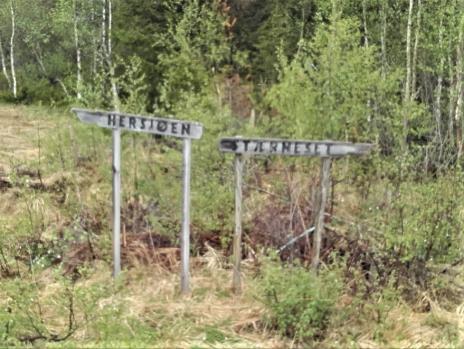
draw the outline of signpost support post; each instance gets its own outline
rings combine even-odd
[[[120,216],[121,210],[120,206],[121,202],[121,132],[119,128],[115,128],[112,132],[112,146],[113,156],[112,160],[113,184],[113,256],[113,277],[116,278],[120,274],[121,268],[120,239]]]
[[[330,179],[331,157],[323,157],[321,162],[320,187],[320,201],[319,210],[316,217],[315,228],[315,232],[313,238],[313,251],[311,267],[315,270],[318,268],[320,259],[320,251],[321,247],[322,235],[324,224],[325,209],[327,201],[329,186],[330,188]]]
[[[243,159],[241,154],[235,154],[235,178],[236,182],[235,189],[235,230],[233,244],[234,265],[233,268],[233,282],[232,286],[233,292],[237,294],[241,292],[241,281],[240,268],[242,251],[241,247],[242,231],[242,187],[243,165]]]
[[[181,294],[186,295],[190,292],[189,279],[189,261],[190,239],[190,188],[191,166],[191,139],[184,139],[183,144],[183,215],[182,228],[180,240],[181,248]]]

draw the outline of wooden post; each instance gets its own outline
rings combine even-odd
[[[321,165],[321,173],[320,202],[319,209],[318,213],[316,217],[315,227],[316,227],[313,240],[313,257],[311,266],[315,271],[318,268],[320,259],[320,253],[322,237],[322,233],[324,228],[324,220],[325,210],[330,183],[330,179],[331,157],[323,157]]]
[[[242,227],[242,186],[243,166],[242,155],[238,154],[235,157],[235,177],[236,181],[235,190],[235,229],[233,245],[234,264],[233,269],[233,283],[232,287],[235,294],[239,294],[241,291],[241,280],[240,269],[242,249],[241,250]]]
[[[121,201],[121,132],[119,128],[113,129],[112,137],[113,157],[113,228],[113,260],[114,264],[113,275],[116,278],[120,274],[121,268],[120,239],[120,226],[121,218],[120,220],[121,207],[120,209]]]
[[[182,229],[180,241],[181,247],[181,294],[186,295],[190,292],[189,281],[189,270],[190,226],[190,188],[191,166],[191,139],[184,139],[183,156],[183,214]]]

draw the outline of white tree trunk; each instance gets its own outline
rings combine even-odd
[[[107,0],[108,2],[108,24],[107,43],[107,50],[109,59],[111,60],[112,56],[112,0]]]
[[[5,57],[3,49],[3,44],[0,36],[0,63],[1,61],[3,75],[4,75],[6,79],[8,84],[8,88],[11,89],[11,80],[10,78],[7,70]]]
[[[409,0],[409,5],[408,18],[406,38],[406,80],[404,94],[404,98],[405,102],[409,102],[410,100],[411,75],[411,41],[412,19],[412,15],[414,0]]]
[[[386,47],[387,25],[387,10],[386,6],[385,1],[381,1],[381,49],[382,71],[382,75],[384,79],[386,77],[387,65],[387,51]]]
[[[455,75],[453,69],[453,63],[450,51],[448,53],[448,58],[449,74],[450,84],[449,82],[450,87],[448,90],[449,97],[448,112],[448,137],[451,143],[454,141],[454,116],[456,96],[456,88]]]
[[[101,37],[101,43],[102,57],[106,57],[107,45],[106,26],[106,0],[102,0],[102,10]]]
[[[96,12],[94,5],[94,3],[92,0],[91,5],[91,18],[92,28],[94,32],[92,36],[92,60],[91,67],[92,77],[95,77],[97,73],[97,65],[98,65],[97,61],[98,59],[96,34],[94,26],[95,22]]]
[[[418,0],[417,7],[418,5],[417,16],[417,25],[415,33],[415,39],[413,52],[412,65],[412,71],[411,73],[412,77],[411,90],[412,98],[416,98],[416,81],[417,77],[416,74],[417,58],[417,54],[420,34],[421,26],[421,10],[422,4],[421,0]]]
[[[107,40],[108,44],[107,49],[107,54],[108,64],[110,71],[110,75],[111,87],[112,93],[113,105],[116,110],[119,110],[120,104],[115,78],[115,73],[113,64],[112,59],[112,42],[111,38],[112,30],[112,0],[108,0],[108,27]]]
[[[404,88],[404,104],[407,105],[411,100],[411,45],[412,15],[414,0],[410,0],[409,3],[408,19],[406,37],[406,80]],[[409,115],[408,108],[406,108],[403,113],[403,131],[402,148],[404,152],[407,147],[407,141],[409,124],[408,117]]]
[[[457,144],[458,158],[462,155],[462,131],[461,119],[463,99],[463,66],[462,68],[463,60],[463,47],[464,43],[463,30],[462,26],[464,21],[464,16],[461,20],[460,25],[459,37],[456,49],[457,58],[456,65],[456,93],[457,97],[455,113],[454,114],[454,118],[456,130],[456,140]]]
[[[12,80],[12,89],[13,95],[16,99],[17,95],[17,85],[15,67],[14,47],[15,33],[16,28],[15,19],[15,5],[14,0],[10,0],[10,4],[11,22],[12,30],[10,40],[10,64]]]
[[[445,61],[445,57],[443,43],[443,19],[440,19],[439,30],[439,45],[441,57],[439,67],[439,74],[437,80],[437,86],[435,92],[435,99],[433,109],[433,113],[435,117],[436,125],[436,136],[439,143],[440,149],[440,158],[441,158],[443,146],[442,127],[442,118],[441,103],[443,84],[443,78]]]
[[[362,3],[362,10],[363,20],[364,38],[364,46],[367,47],[369,46],[368,34],[367,21],[367,13],[366,4],[366,0],[363,0]]]
[[[81,52],[79,40],[78,24],[79,16],[78,18],[77,0],[73,0],[74,18],[73,17],[74,27],[74,36],[76,52],[76,63],[77,69],[76,76],[77,74],[76,89],[76,94],[77,100],[81,100],[82,96],[81,94],[82,84],[82,73],[81,56]]]

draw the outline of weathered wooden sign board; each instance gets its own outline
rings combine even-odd
[[[182,121],[164,117],[153,117],[129,114],[117,112],[96,111],[74,108],[71,110],[77,114],[78,118],[83,122],[114,130],[113,131],[113,250],[114,270],[112,275],[118,276],[121,270],[120,233],[121,174],[121,147],[120,134],[121,130],[148,133],[166,136],[171,136],[183,139],[183,212],[182,229],[180,238],[181,248],[181,291],[184,295],[189,292],[189,260],[190,238],[190,188],[191,166],[191,139],[201,139],[203,130],[203,126],[196,122]]]
[[[75,108],[71,111],[75,112],[81,121],[90,124],[95,124],[101,127],[113,129],[117,129],[140,132],[191,139],[200,139],[202,135],[203,129],[202,125],[196,122],[181,121],[169,118],[158,118],[115,112],[92,111]]]
[[[266,139],[262,138],[250,139],[239,137],[222,138],[219,144],[219,148],[222,152],[235,154],[235,175],[236,179],[235,190],[235,227],[233,247],[234,263],[232,288],[237,293],[241,291],[241,285],[240,266],[241,262],[242,210],[241,206],[242,200],[242,181],[244,161],[243,160],[244,155],[252,156],[257,155],[271,156],[269,155],[292,156],[318,157],[322,158],[321,171],[321,190],[319,210],[316,217],[315,230],[313,242],[313,254],[312,267],[317,269],[319,262],[322,232],[324,223],[324,215],[330,181],[330,171],[332,159],[352,155],[364,155],[369,153],[372,147],[372,144],[329,141],[292,140],[280,139]]]
[[[343,142],[325,141],[283,140],[285,139],[244,139],[238,138],[223,138],[220,142],[220,150],[223,152],[229,152],[238,154],[261,155],[305,156],[316,157],[340,157],[348,155],[358,155],[367,154],[371,148],[371,144],[356,144]]]

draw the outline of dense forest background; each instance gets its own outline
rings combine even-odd
[[[149,112],[160,111],[174,112],[194,96],[219,98],[242,121],[252,115],[253,123],[271,133],[376,141],[383,154],[391,154],[400,147],[422,157],[422,167],[427,173],[454,166],[462,154],[462,56],[463,38],[460,2],[382,1],[228,1],[64,1],[2,1],[0,37],[2,76],[0,83],[3,98],[28,103],[40,101],[54,105],[75,102],[94,107],[121,107]]]
[[[463,312],[464,281],[462,277],[464,213],[463,199],[464,2],[454,0],[0,0],[0,117],[6,124],[0,142],[0,345],[74,345],[86,343],[90,346],[277,346],[306,345],[370,347],[435,346],[458,347],[464,343]],[[147,114],[171,115],[205,124],[204,137],[193,145],[192,208],[193,297],[185,300],[176,295],[181,182],[181,145],[176,141],[143,135],[123,134],[123,277],[111,283],[110,160],[110,133],[77,122],[69,111],[72,106]],[[233,159],[217,152],[218,138],[237,135],[305,139],[325,139],[373,143],[376,149],[367,157],[334,161],[319,273],[310,270],[312,238],[301,233],[313,226],[319,200],[319,161],[315,159],[247,159],[244,194],[244,293],[240,296],[230,293],[231,239],[233,232]],[[17,151],[28,143],[34,150]],[[9,142],[17,136],[21,144]]]

